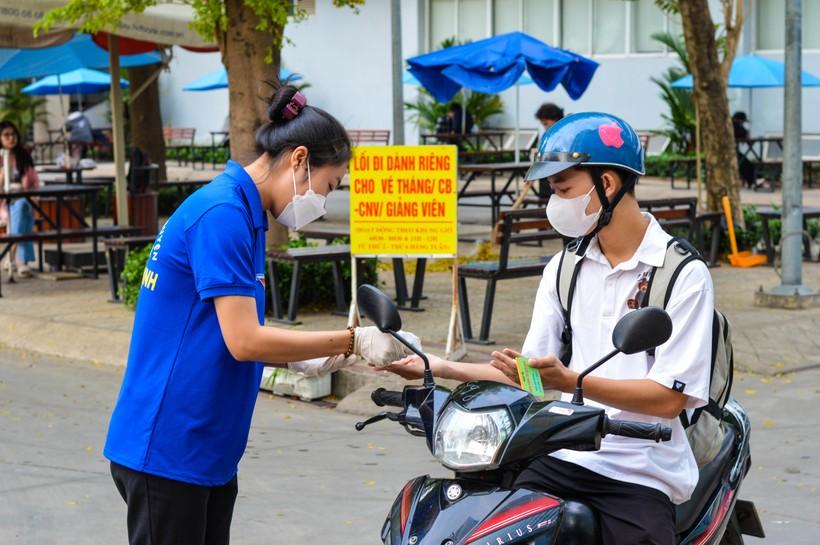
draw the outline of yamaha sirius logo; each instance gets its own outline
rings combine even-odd
[[[462,487],[458,484],[452,484],[447,488],[446,492],[446,496],[448,500],[452,502],[457,500],[461,497],[462,493]]]

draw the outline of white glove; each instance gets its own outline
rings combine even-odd
[[[371,364],[377,367],[384,367],[393,362],[413,353],[412,351],[387,333],[383,333],[374,326],[358,327],[355,331],[354,354],[361,357]],[[417,336],[408,332],[401,331],[397,333],[421,352],[421,344]]]
[[[288,370],[309,377],[321,376],[336,371],[354,364],[358,358],[353,356],[346,358],[342,354],[326,358],[317,358],[303,361],[291,362],[287,364]]]

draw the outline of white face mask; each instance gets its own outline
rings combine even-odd
[[[298,195],[296,187],[295,171],[292,170],[292,175],[294,194],[293,199],[276,219],[277,222],[291,229],[299,230],[314,221],[326,214],[325,203],[326,199],[325,196],[317,194],[312,190],[312,183],[310,171],[310,166],[308,161],[307,166],[309,188],[304,195]]]
[[[547,208],[547,216],[552,227],[565,236],[576,238],[587,234],[596,223],[602,211],[602,207],[595,213],[591,215],[586,215],[586,209],[591,199],[591,194],[594,190],[594,186],[587,194],[572,199],[562,198],[554,194],[550,196]]]

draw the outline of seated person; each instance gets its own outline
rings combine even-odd
[[[458,135],[471,133],[473,129],[474,123],[471,114],[462,107],[462,105],[456,102],[452,102],[449,106],[445,116],[439,119],[436,129],[436,133],[441,135],[448,134]],[[461,147],[461,138],[448,138],[445,136],[440,136],[439,141],[445,143],[457,144]]]
[[[738,149],[737,153],[737,157],[740,176],[746,187],[754,189],[764,187],[766,184],[765,180],[757,180],[755,174],[755,165],[743,154]],[[742,111],[736,111],[732,117],[733,131],[736,142],[749,139],[750,137],[749,131],[746,126],[748,122],[747,114]]]
[[[585,113],[568,116],[554,125],[543,140],[527,179],[547,178],[555,191],[546,211],[550,222],[561,234],[578,239],[577,248],[565,255],[581,259],[568,325],[558,296],[557,283],[561,252],[547,264],[535,299],[531,325],[521,352],[530,358],[530,365],[538,369],[545,387],[559,390],[566,401],[571,399],[579,372],[610,351],[612,331],[619,319],[632,310],[652,269],[662,264],[670,237],[651,215],[641,212],[634,191],[638,177],[644,173],[643,151],[637,133],[621,119],[607,114]],[[652,353],[619,354],[585,378],[586,403],[603,408],[610,418],[662,423],[673,428],[672,440],[659,443],[609,435],[605,436],[598,451],[561,450],[535,459],[519,475],[514,486],[582,500],[599,513],[603,544],[675,544],[675,505],[688,501],[698,481],[698,468],[679,416],[682,411],[703,406],[708,402],[714,298],[711,278],[705,264],[697,259],[686,266],[676,280],[666,310],[674,323],[672,337]],[[471,364],[431,358],[433,375],[464,381],[481,379],[516,382],[515,350],[494,351],[492,364]],[[406,378],[421,378],[423,366],[416,356],[391,363],[387,369]],[[566,325],[571,326],[571,338],[566,345],[562,340]]]

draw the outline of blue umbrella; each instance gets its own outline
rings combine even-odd
[[[228,75],[226,69],[222,67],[191,82],[183,87],[183,91],[204,91],[218,89],[228,88]],[[290,82],[298,81],[302,79],[301,75],[292,72],[281,67],[279,75],[281,82],[290,77]]]
[[[402,83],[409,85],[420,86],[421,84],[418,80],[409,70],[405,70],[403,74]],[[519,79],[517,83],[520,85],[528,85],[534,83],[532,79],[525,73]]]
[[[598,66],[596,62],[564,49],[552,47],[522,32],[512,32],[462,45],[447,48],[408,59],[410,73],[440,102],[448,102],[462,87],[484,93],[497,93],[516,85],[516,111],[515,120],[516,162],[519,156],[518,143],[519,107],[518,86],[525,69],[536,86],[548,93],[561,84],[573,100],[578,99],[586,90]]]
[[[111,84],[111,76],[107,73],[90,69],[82,68],[70,72],[46,77],[35,82],[23,88],[22,93],[33,95],[52,95],[64,93],[73,94],[88,94],[108,91]],[[130,86],[127,80],[121,79],[121,88],[126,89]]]
[[[729,73],[728,87],[735,88],[764,88],[783,87],[785,80],[785,66],[782,62],[754,55],[748,55],[735,58]],[[820,78],[804,70],[801,74],[801,83],[803,87],[814,86],[820,86]],[[693,77],[689,75],[679,79],[672,83],[672,88],[691,89],[693,85]]]
[[[78,33],[70,40],[58,46],[32,49],[0,49],[0,80],[8,80],[41,77],[70,71],[82,68],[105,68],[109,66],[109,52],[95,44],[90,35]],[[121,67],[139,66],[161,62],[161,55],[158,51],[142,54],[120,56]]]
[[[408,59],[410,71],[439,102],[447,102],[463,87],[483,93],[497,93],[515,85],[526,69],[537,86],[548,93],[561,83],[572,99],[578,99],[585,91],[598,67],[598,63],[569,51],[550,46],[526,34],[519,32],[512,32],[459,46],[452,47]]]

